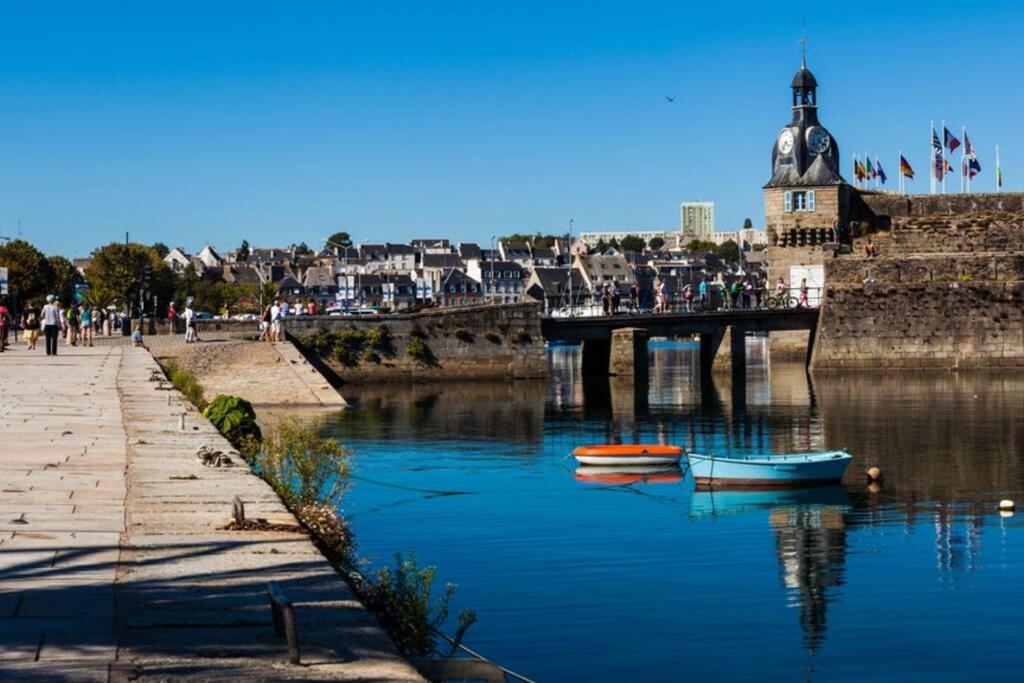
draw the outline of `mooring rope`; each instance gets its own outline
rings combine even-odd
[[[350,479],[361,481],[386,487],[420,493],[437,495],[441,496],[462,495],[469,495],[475,493],[468,491],[448,491],[428,489],[390,483],[377,480],[358,475],[349,475]]]
[[[516,672],[504,667],[476,652],[461,643],[456,644],[455,640],[437,629],[430,627],[434,633],[473,657],[490,664],[496,667],[505,674],[526,683],[536,683],[536,681]]]

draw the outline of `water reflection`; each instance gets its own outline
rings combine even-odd
[[[1011,596],[1024,576],[1024,547],[1015,543],[1022,517],[1000,518],[993,511],[999,498],[1024,499],[1024,470],[1018,454],[1024,439],[1024,377],[949,374],[808,376],[801,365],[765,365],[761,340],[750,340],[744,410],[737,409],[727,373],[716,374],[714,394],[702,396],[694,344],[652,344],[649,381],[583,381],[577,348],[553,351],[551,381],[346,387],[354,408],[330,417],[324,428],[356,449],[358,480],[346,500],[363,554],[386,558],[415,547],[481,616],[469,644],[540,680],[627,680],[642,666],[644,680],[677,680],[683,676],[789,679],[805,676],[810,652],[814,669],[832,680],[863,680],[863,653],[870,650],[873,668],[896,678],[968,678],[972,673],[944,654],[968,650],[991,671],[1015,672],[1014,649],[986,634],[993,618],[1013,619]],[[842,486],[786,491],[696,491],[684,471],[593,471],[565,458],[577,446],[600,443],[666,443],[725,455],[845,448],[886,473],[884,486],[870,493],[859,465],[851,465]],[[476,495],[432,496],[429,491],[465,491]],[[736,658],[737,638],[743,643],[743,658]]]

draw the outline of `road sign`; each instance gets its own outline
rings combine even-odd
[[[0,267],[0,295],[5,295],[9,293],[8,282],[8,269],[5,267]]]

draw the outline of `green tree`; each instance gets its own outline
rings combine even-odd
[[[53,275],[53,290],[60,300],[69,303],[73,301],[76,284],[83,282],[83,278],[76,267],[66,258],[55,254],[47,259]]]
[[[236,252],[236,261],[243,262],[247,260],[251,252],[250,247],[248,241],[243,239],[240,246]]]
[[[20,239],[10,241],[0,246],[0,265],[8,269],[9,284],[12,291],[16,289],[21,301],[25,301],[52,293],[54,277],[51,266],[45,255],[28,242]]]
[[[161,259],[165,258],[168,254],[170,250],[168,246],[164,243],[160,242],[157,242],[152,245],[152,249],[156,252]]]
[[[686,245],[686,250],[693,253],[708,253],[717,254],[718,246],[713,242],[694,239]]]
[[[602,253],[607,250],[609,245],[605,242],[603,238],[600,238],[596,244],[594,248],[594,253]]]
[[[334,248],[350,248],[353,244],[349,233],[344,231],[339,231],[330,236],[327,241],[328,242],[327,246]]]
[[[717,247],[714,253],[720,260],[730,262],[735,262],[739,261],[740,255],[739,245],[734,240],[727,240]]]
[[[90,266],[86,269],[86,279],[92,287],[103,286],[114,294],[120,302],[128,302],[137,305],[140,288],[142,287],[141,277],[147,264],[152,268],[152,276],[146,288],[159,302],[158,314],[165,310],[174,293],[175,285],[173,273],[153,248],[137,243],[125,244],[118,242],[113,242],[93,252]]]
[[[304,242],[297,244],[292,243],[291,248],[293,249],[296,256],[303,255],[309,255],[313,253],[312,249]]]
[[[641,237],[634,235],[628,235],[623,238],[620,244],[623,251],[630,252],[642,252],[646,247],[646,241]]]
[[[665,244],[665,240],[661,237],[656,236],[651,239],[649,243],[649,247],[653,250],[657,251],[663,248]]]
[[[753,224],[750,218],[746,218],[743,223],[743,229],[752,229],[753,225]]]

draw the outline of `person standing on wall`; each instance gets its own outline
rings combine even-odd
[[[54,296],[49,294],[46,298],[47,304],[43,307],[41,315],[45,339],[46,355],[51,356],[57,355],[58,341],[60,335],[61,323],[61,312],[58,305],[54,303]]]

